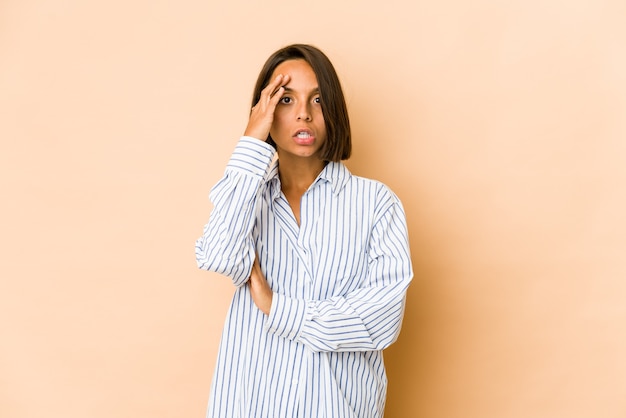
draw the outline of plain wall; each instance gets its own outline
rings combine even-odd
[[[321,0],[315,2],[2,0],[0,12],[0,417],[203,417],[222,326],[233,289],[228,279],[196,270],[193,246],[210,214],[209,189],[219,179],[232,149],[245,127],[254,81],[267,55],[290,42],[310,42],[325,51],[337,67],[348,99],[354,134],[354,156],[346,164],[356,174],[384,181],[400,196],[407,212],[415,272],[400,340],[385,353],[390,383],[386,417],[469,418],[626,417],[626,88],[626,3],[619,0],[397,1],[376,2]]]

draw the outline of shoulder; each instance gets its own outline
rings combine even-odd
[[[352,174],[346,185],[346,191],[359,194],[363,199],[365,203],[373,204],[376,208],[376,212],[383,213],[393,206],[402,206],[400,199],[390,187],[381,181]]]
[[[379,204],[385,203],[390,204],[400,204],[400,200],[390,187],[378,180],[353,174],[343,162],[330,162],[327,166],[321,176],[332,184],[333,189],[336,194],[358,200],[364,203],[369,202]]]
[[[352,174],[347,185],[353,187],[370,190],[376,192],[376,194],[383,198],[396,200],[400,200],[390,187],[384,183],[378,180],[370,178],[360,176]]]

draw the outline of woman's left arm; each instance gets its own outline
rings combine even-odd
[[[306,301],[275,293],[271,303],[271,309],[265,325],[269,331],[289,339],[303,343],[314,351],[359,351],[382,350],[394,342],[399,335],[404,311],[407,288],[413,276],[409,247],[405,213],[398,198],[374,224],[369,251],[369,261],[366,285],[344,295],[324,300]]]

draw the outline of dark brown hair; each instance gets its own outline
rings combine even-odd
[[[252,101],[252,106],[256,105],[260,98],[261,92],[269,83],[272,75],[277,66],[288,60],[301,59],[307,62],[311,67],[317,78],[319,90],[321,106],[324,119],[327,137],[321,149],[321,159],[325,161],[338,161],[348,159],[351,154],[351,132],[347,108],[342,89],[336,71],[327,56],[317,48],[310,45],[300,44],[295,44],[284,47],[272,54],[265,63],[258,77],[254,90]],[[276,145],[269,134],[266,142],[276,147]]]

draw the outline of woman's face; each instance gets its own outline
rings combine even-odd
[[[321,147],[326,140],[326,130],[319,95],[319,88],[316,76],[311,67],[306,61],[299,59],[285,61],[277,66],[270,79],[274,79],[279,74],[290,76],[290,80],[285,86],[285,91],[274,112],[274,120],[270,130],[270,134],[275,143],[280,158],[314,158],[319,159],[319,154]]]

